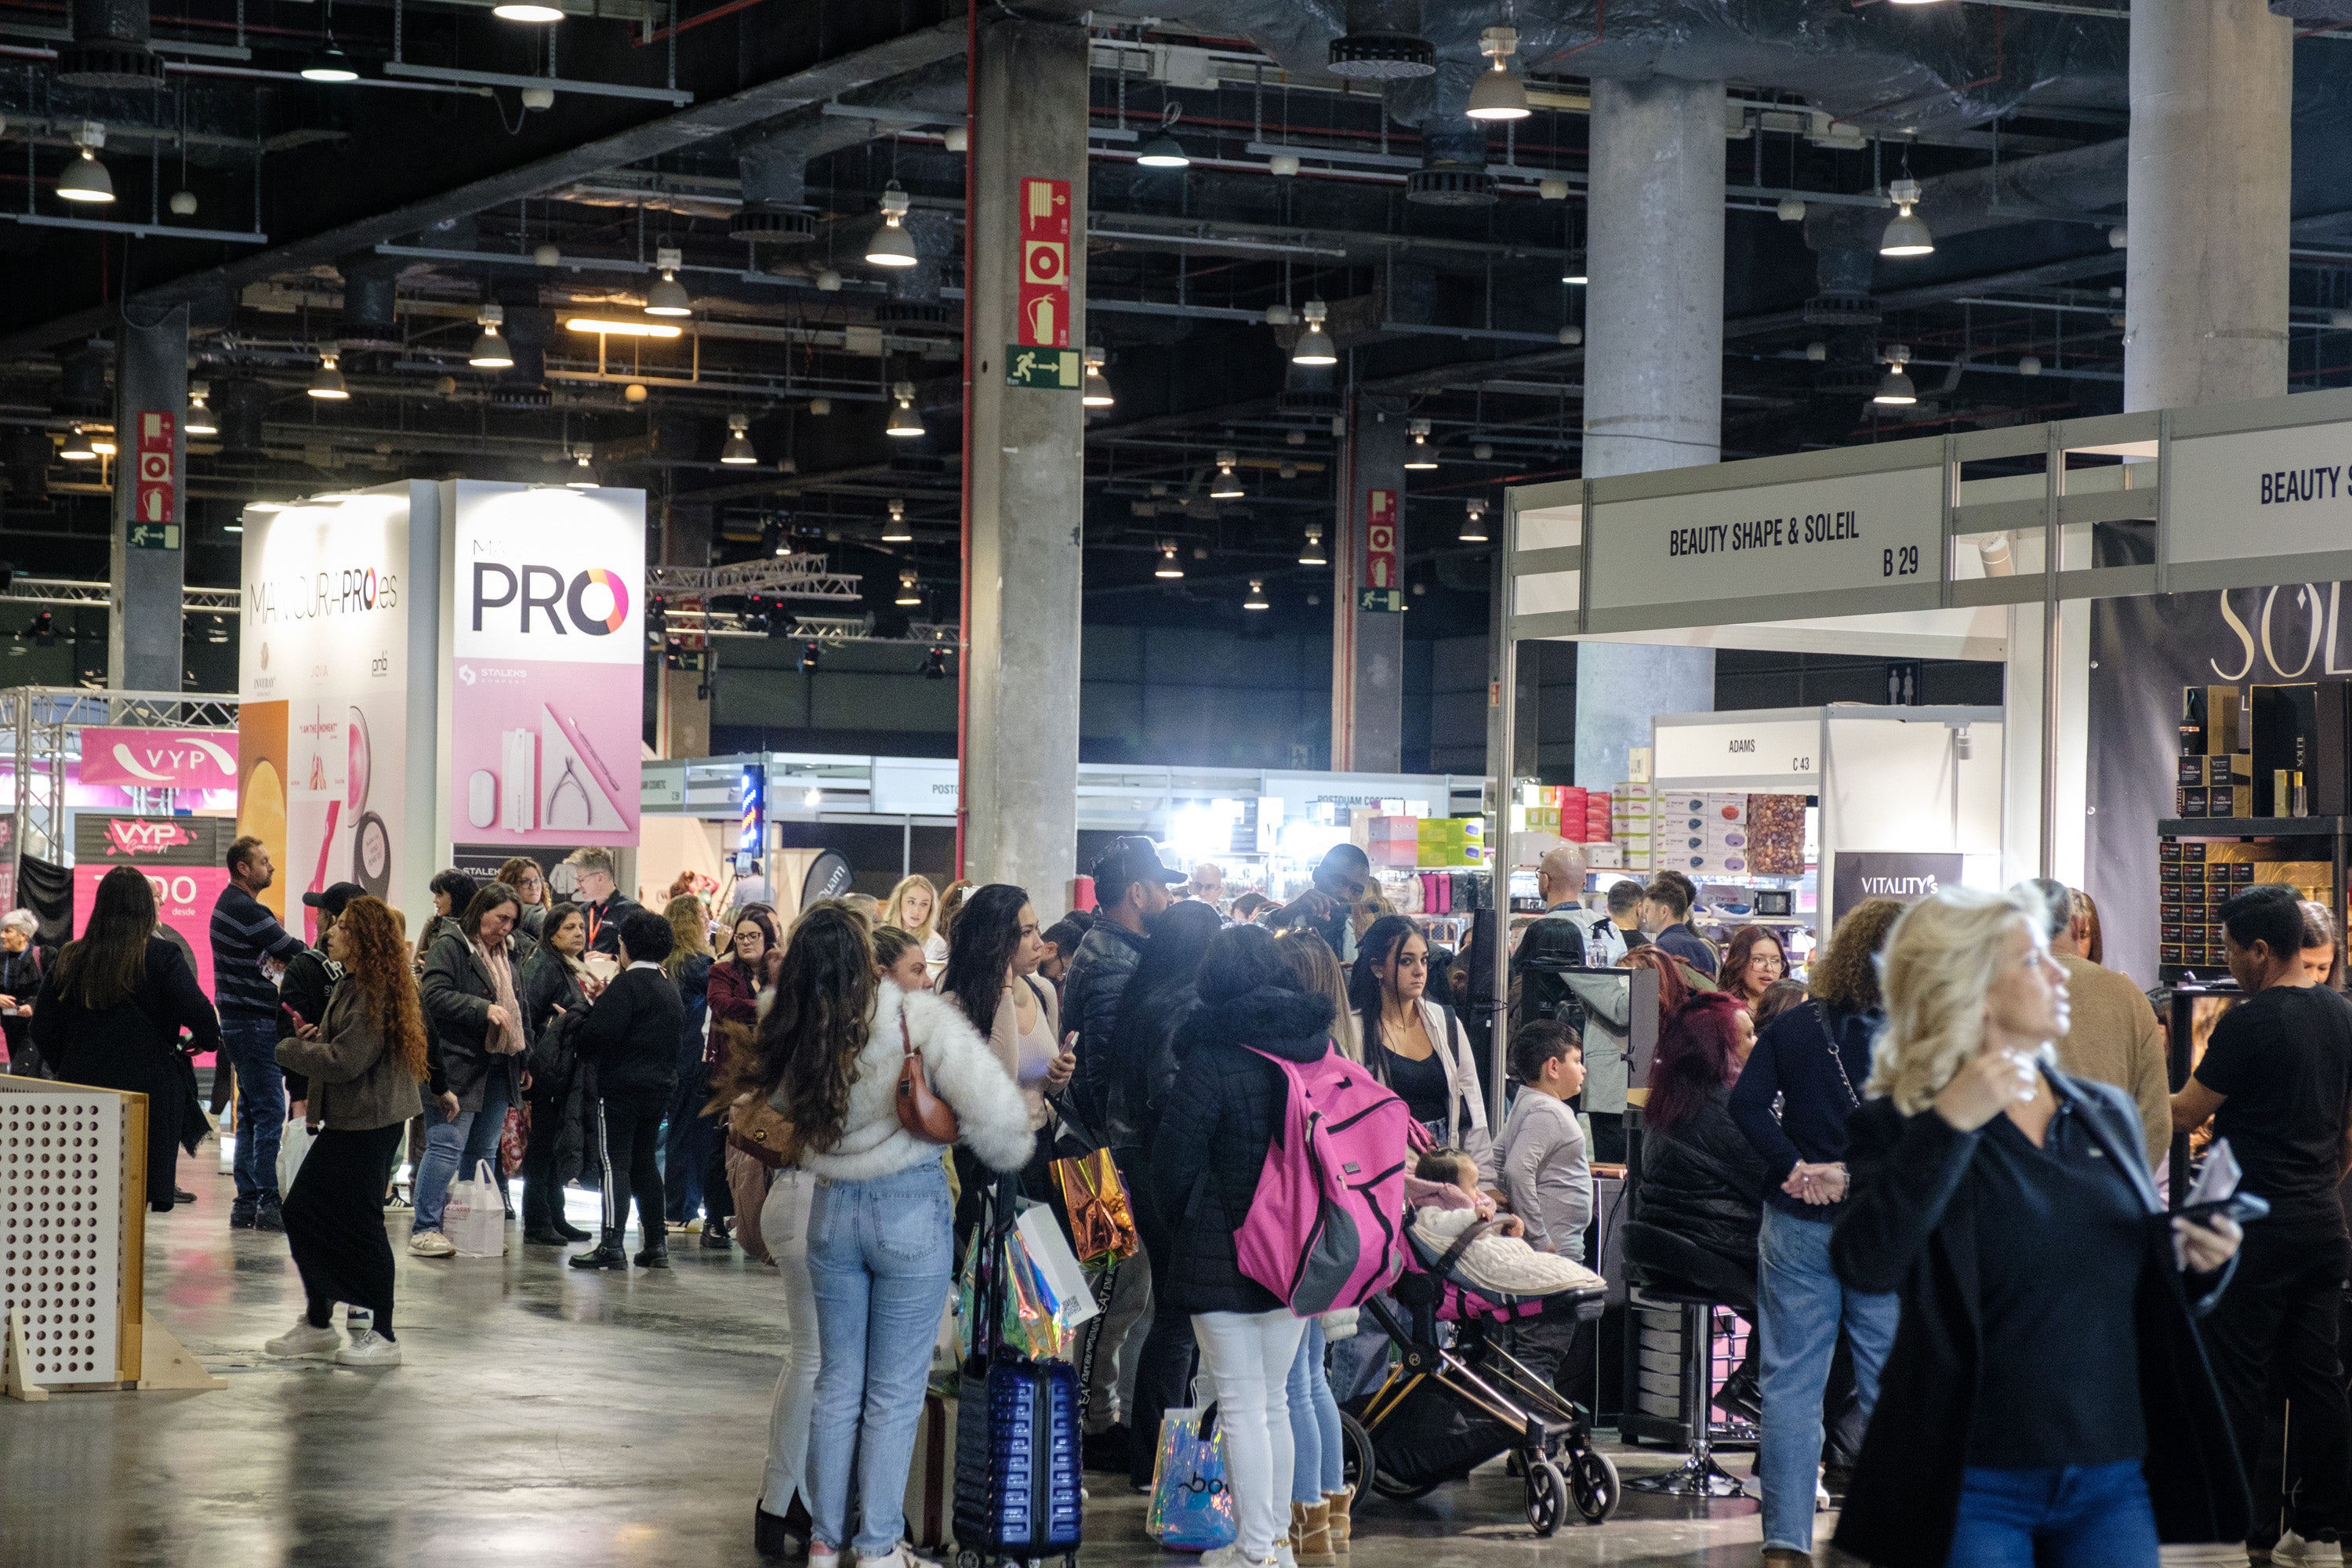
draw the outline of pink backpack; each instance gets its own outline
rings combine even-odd
[[[1295,1315],[1305,1317],[1357,1305],[1392,1284],[1406,1263],[1402,1226],[1412,1118],[1403,1101],[1334,1047],[1318,1061],[1304,1065],[1256,1051],[1284,1075],[1287,1090],[1284,1122],[1271,1142],[1250,1212],[1234,1237],[1240,1272],[1276,1294]]]

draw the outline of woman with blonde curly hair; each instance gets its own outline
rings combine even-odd
[[[400,1365],[401,1352],[393,1332],[394,1261],[382,1213],[385,1170],[417,1105],[416,1086],[426,1075],[426,1041],[419,994],[402,930],[383,900],[363,895],[351,900],[326,935],[329,956],[345,971],[318,1024],[306,1023],[276,1047],[280,1067],[309,1078],[309,1117],[321,1127],[283,1204],[287,1238],[308,1299],[304,1321],[264,1347],[274,1357],[331,1356],[343,1364],[379,1367]],[[345,1344],[331,1324],[337,1300],[370,1310],[373,1321]]]
[[[2242,1237],[2229,1219],[2167,1221],[2147,1166],[2135,1104],[2120,1089],[2059,1072],[2051,1046],[2069,1026],[2065,973],[2049,954],[2040,896],[1953,888],[1913,906],[1894,927],[1882,968],[1886,1017],[1865,1091],[1874,1096],[1849,1119],[1850,1193],[1829,1248],[1839,1278],[1854,1292],[1901,1292],[1901,1320],[1835,1539],[1840,1548],[1888,1568],[1940,1568],[1947,1563],[2156,1566],[2159,1542],[2239,1542],[2247,1529],[2248,1499],[2221,1398],[2200,1345],[2185,1272],[2210,1306]]]

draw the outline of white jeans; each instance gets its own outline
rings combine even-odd
[[[785,1309],[785,1354],[773,1394],[768,1454],[761,1507],[772,1515],[783,1516],[796,1493],[806,1502],[805,1468],[814,1390],[820,1366],[815,1300],[808,1263],[809,1222],[815,1178],[794,1167],[775,1173],[761,1212],[760,1227],[782,1278]]]
[[[1235,1503],[1238,1546],[1252,1562],[1266,1561],[1287,1535],[1295,1454],[1286,1394],[1289,1372],[1307,1324],[1283,1309],[1257,1314],[1214,1312],[1192,1316],[1204,1373],[1213,1384],[1228,1486]]]

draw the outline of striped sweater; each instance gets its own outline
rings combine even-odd
[[[223,1017],[274,1018],[278,1005],[278,987],[260,967],[265,957],[282,964],[306,949],[301,940],[284,930],[271,912],[248,892],[233,882],[222,890],[210,920],[210,938],[214,959],[216,1009]]]

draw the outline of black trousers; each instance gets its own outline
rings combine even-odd
[[[2202,1322],[2204,1336],[2247,1476],[2293,1477],[2291,1522],[2305,1537],[2344,1530],[2347,1458],[2347,1394],[2337,1338],[2344,1285],[2352,1259],[2352,1244],[2342,1235],[2304,1228],[2271,1232],[2256,1224],[2248,1227],[2236,1274],[2218,1306]],[[2278,1489],[2259,1488],[2248,1542],[2259,1546],[2276,1542]],[[2278,1415],[2283,1402],[2291,1411],[2287,1455],[2279,1455]]]
[[[1150,1483],[1159,1448],[1159,1434],[1164,1410],[1185,1405],[1193,1374],[1196,1345],[1189,1315],[1172,1305],[1172,1292],[1161,1284],[1172,1279],[1172,1244],[1180,1217],[1162,1214],[1144,1160],[1138,1151],[1116,1151],[1114,1155],[1128,1190],[1139,1237],[1152,1271],[1153,1297],[1150,1325],[1138,1358],[1130,1429],[1131,1479],[1139,1486]]]
[[[367,1131],[324,1130],[318,1134],[282,1204],[287,1239],[307,1295],[309,1322],[315,1327],[329,1326],[337,1301],[371,1310],[375,1331],[392,1339],[395,1263],[388,1237],[383,1202],[384,1166],[405,1135],[405,1122]]]
[[[1487,1331],[1498,1336],[1510,1354],[1538,1381],[1591,1413],[1597,1407],[1595,1344],[1598,1322],[1579,1320],[1572,1305],[1548,1302],[1540,1314]]]
[[[638,1096],[603,1096],[598,1100],[598,1129],[604,1166],[603,1226],[614,1237],[624,1229],[633,1194],[636,1205],[644,1246],[650,1247],[666,1239],[666,1219],[663,1180],[657,1157],[669,1095],[658,1093]]]
[[[561,1092],[544,1096],[534,1091],[530,1100],[530,1126],[521,1168],[523,1181],[522,1213],[526,1231],[551,1229],[563,1216],[562,1188],[555,1176],[558,1143],[565,1096]]]
[[[712,1118],[709,1156],[703,1176],[704,1206],[707,1219],[711,1222],[725,1222],[734,1219],[735,1212],[732,1190],[727,1173],[725,1138],[717,1118]]]

